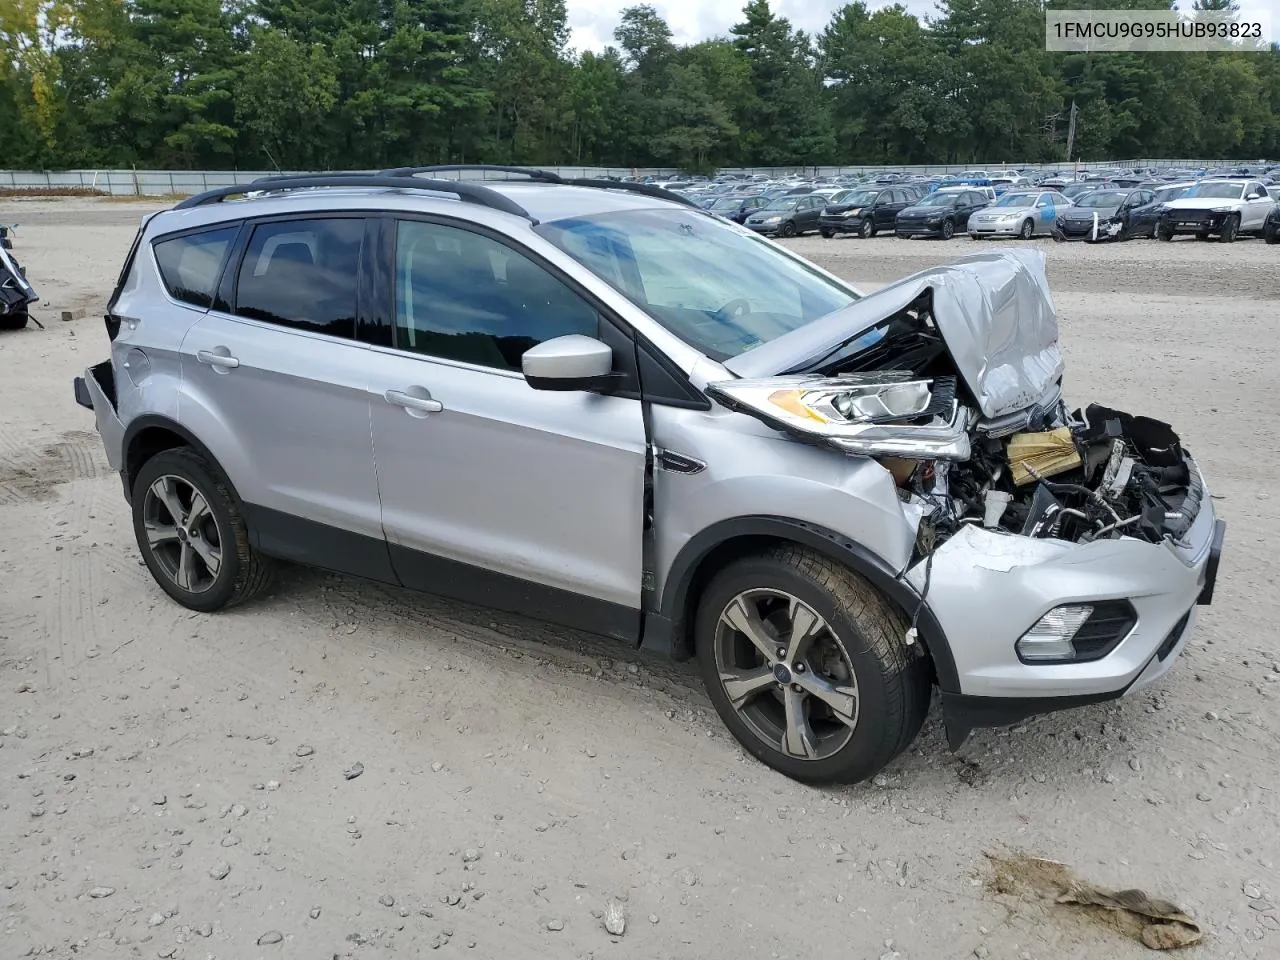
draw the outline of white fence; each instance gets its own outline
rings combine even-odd
[[[178,171],[113,169],[109,170],[26,171],[0,171],[0,189],[39,190],[66,188],[90,190],[116,196],[141,196],[190,195],[213,188],[247,183],[261,177],[288,174],[306,175],[334,171]],[[758,167],[722,168],[721,173],[761,173],[771,175],[830,175],[840,173],[858,173],[888,169],[928,175],[954,173],[975,169],[1006,169],[1013,168],[1054,171],[1094,169],[1104,167],[1124,169],[1195,168],[1250,165],[1255,166],[1265,161],[1253,160],[1135,159],[1071,164],[1022,164],[1018,163],[885,166],[881,165]],[[541,168],[569,177],[588,177],[642,175],[666,176],[677,172],[672,168],[645,168],[562,166],[548,165]]]

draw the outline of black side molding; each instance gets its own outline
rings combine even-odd
[[[1120,698],[1128,690],[1127,686],[1119,690],[1097,694],[1055,697],[1013,698],[985,697],[943,692],[942,697],[944,724],[950,748],[955,751],[962,746],[974,729],[1008,726],[1041,715],[1106,702]]]
[[[1204,585],[1197,601],[1197,605],[1207,605],[1211,604],[1215,590],[1216,581],[1225,537],[1226,521],[1221,519],[1216,519],[1210,554],[1206,566],[1206,576]]]

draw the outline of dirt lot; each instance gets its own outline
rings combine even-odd
[[[721,729],[690,668],[646,660],[608,643],[329,574],[291,570],[267,599],[219,616],[194,615],[166,600],[140,564],[117,477],[110,475],[88,414],[72,402],[71,377],[107,354],[100,309],[145,206],[82,201],[0,203],[0,222],[21,221],[16,249],[44,297],[39,328],[0,337],[0,957],[415,957],[431,948],[475,957],[719,958],[725,956],[881,960],[1134,958],[1150,952],[1077,908],[1041,903],[991,879],[984,853],[1006,847],[1065,861],[1092,881],[1173,899],[1205,926],[1206,941],[1185,955],[1215,960],[1280,957],[1280,675],[1275,544],[1280,541],[1276,307],[1280,292],[1280,250],[1254,240],[1233,244],[1133,242],[1109,248],[1043,242],[1061,315],[1070,395],[1169,418],[1203,463],[1230,531],[1217,596],[1184,660],[1158,688],[1129,700],[975,735],[957,756],[947,750],[936,714],[918,744],[873,785],[824,791],[797,785],[748,760]],[[975,249],[971,242],[804,239],[794,247],[868,287]],[[612,897],[626,910],[626,934],[612,938],[597,917]],[[63,324],[58,311],[81,308],[89,317]]]

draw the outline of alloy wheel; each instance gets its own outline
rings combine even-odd
[[[727,699],[753,735],[769,747],[790,758],[812,761],[825,759],[840,751],[850,741],[858,722],[860,700],[856,676],[846,650],[827,622],[807,604],[790,594],[774,589],[754,589],[737,594],[726,606],[717,622],[713,643],[716,671]]]
[[[205,497],[191,482],[179,476],[165,475],[155,480],[146,491],[142,511],[147,545],[162,572],[179,588],[190,593],[204,593],[214,585],[222,564],[222,549],[216,522]]]

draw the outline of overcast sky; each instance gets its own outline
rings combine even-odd
[[[732,25],[741,21],[741,12],[746,0],[648,0],[668,22],[677,43],[684,44],[727,33]],[[598,51],[613,43],[613,31],[617,25],[621,10],[643,0],[567,0],[572,35],[570,45],[580,50]],[[846,0],[773,0],[773,8],[778,15],[788,18],[795,26],[817,34],[828,24],[834,11],[843,6]],[[1280,0],[1239,0],[1243,14],[1268,11],[1272,36],[1280,27]],[[935,12],[935,0],[904,0],[904,6],[919,17]],[[868,5],[873,9],[890,4],[871,0]],[[1185,0],[1179,5],[1189,10],[1191,0]]]

